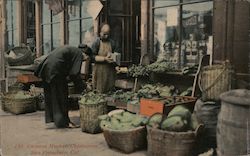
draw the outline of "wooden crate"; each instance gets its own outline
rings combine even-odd
[[[193,112],[194,106],[197,99],[198,98],[186,96],[176,96],[175,99],[176,99],[175,102],[166,104],[166,100],[167,102],[170,98],[174,98],[172,97],[166,97],[159,99],[148,99],[142,98],[140,101],[140,113],[141,115],[150,116],[156,113],[162,113],[166,115],[176,106],[180,105],[184,105],[192,112]],[[183,101],[179,102],[181,101],[178,99],[183,99]]]
[[[38,82],[43,81],[41,79],[37,77],[32,74],[21,74],[23,75],[18,75],[17,77],[17,81],[21,83],[27,83]]]
[[[141,115],[150,116],[156,113],[163,113],[164,103],[165,102],[161,100],[163,99],[147,99],[144,98],[140,99],[140,113]]]

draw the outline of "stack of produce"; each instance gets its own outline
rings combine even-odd
[[[149,74],[149,72],[147,66],[142,65],[138,65],[138,66],[133,64],[128,70],[128,72],[129,76],[133,77],[137,77],[148,76]]]
[[[33,97],[30,95],[32,94],[30,94],[27,92],[22,91],[18,91],[17,93],[12,95],[14,99],[25,99]]]
[[[81,104],[85,104],[87,105],[92,104],[96,104],[105,102],[105,95],[103,94],[93,92],[89,92],[85,94],[81,97],[81,98],[79,102]]]
[[[82,96],[81,100],[79,101],[80,105],[80,118],[82,131],[85,132],[93,134],[101,132],[101,130],[99,124],[98,116],[102,115],[107,113],[107,103],[105,99],[105,96],[102,94],[91,92],[89,92]]]
[[[193,87],[188,87],[190,88],[186,88],[188,89],[184,91],[179,95],[182,96],[191,96]]]
[[[158,73],[162,73],[166,72],[177,71],[177,69],[176,64],[170,63],[172,62],[161,61],[159,62],[155,62],[147,66],[148,70],[148,71]]]
[[[143,86],[142,87],[139,91],[138,89],[138,97],[148,98],[159,97],[158,87],[155,85],[147,84]]]
[[[100,125],[100,127],[105,129],[119,130],[123,131],[133,129],[137,127],[144,126],[147,124],[147,118],[143,117],[127,112],[121,112],[108,116],[110,115],[104,115],[97,117],[101,120]]]
[[[197,128],[198,124],[196,117],[193,115],[191,113],[188,109],[183,106],[176,106],[168,115],[165,119],[162,119],[163,115],[158,113],[151,116],[148,123],[148,126],[155,128],[157,128],[168,131],[179,132],[185,132],[190,130],[194,130]]]
[[[125,92],[121,90],[118,90],[112,94],[112,98],[115,100],[119,100],[119,101],[123,102],[127,103],[125,102],[131,101],[137,97],[137,94],[133,92],[127,91],[129,92]]]
[[[159,97],[164,97],[176,95],[178,94],[178,92],[177,88],[172,85],[170,86],[165,86],[158,84],[154,85],[150,84],[147,84],[143,86],[142,87],[139,91],[138,89],[138,97],[148,98]]]

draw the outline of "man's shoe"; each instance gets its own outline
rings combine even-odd
[[[80,128],[80,125],[77,125],[72,122],[69,122],[67,129],[68,128]]]

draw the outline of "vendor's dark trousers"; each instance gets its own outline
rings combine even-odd
[[[67,127],[69,123],[68,108],[67,109],[68,96],[68,92],[67,83],[66,79],[60,78],[55,78],[49,83],[44,83],[45,104],[45,122],[47,123],[54,122],[56,126],[56,127],[61,128]]]

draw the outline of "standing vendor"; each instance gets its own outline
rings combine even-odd
[[[53,128],[54,125],[58,128],[74,128],[79,127],[70,121],[68,114],[67,101],[68,103],[68,93],[67,76],[73,81],[78,92],[82,92],[84,88],[84,84],[80,76],[80,73],[82,62],[85,58],[83,52],[85,50],[79,48],[68,46],[63,46],[54,50],[49,54],[47,58],[40,63],[34,74],[37,76],[42,78],[44,84],[45,104],[45,121],[47,125],[47,128]]]
[[[101,28],[100,33],[100,37],[96,39],[97,40],[93,43],[92,48],[93,56],[95,61],[95,65],[93,71],[93,85],[94,89],[95,89],[101,93],[105,93],[113,89],[114,87],[116,70],[118,66],[117,65],[112,58],[112,54],[115,52],[118,52],[118,48],[115,43],[114,41],[109,38],[110,34],[110,27],[108,24],[104,24]]]

